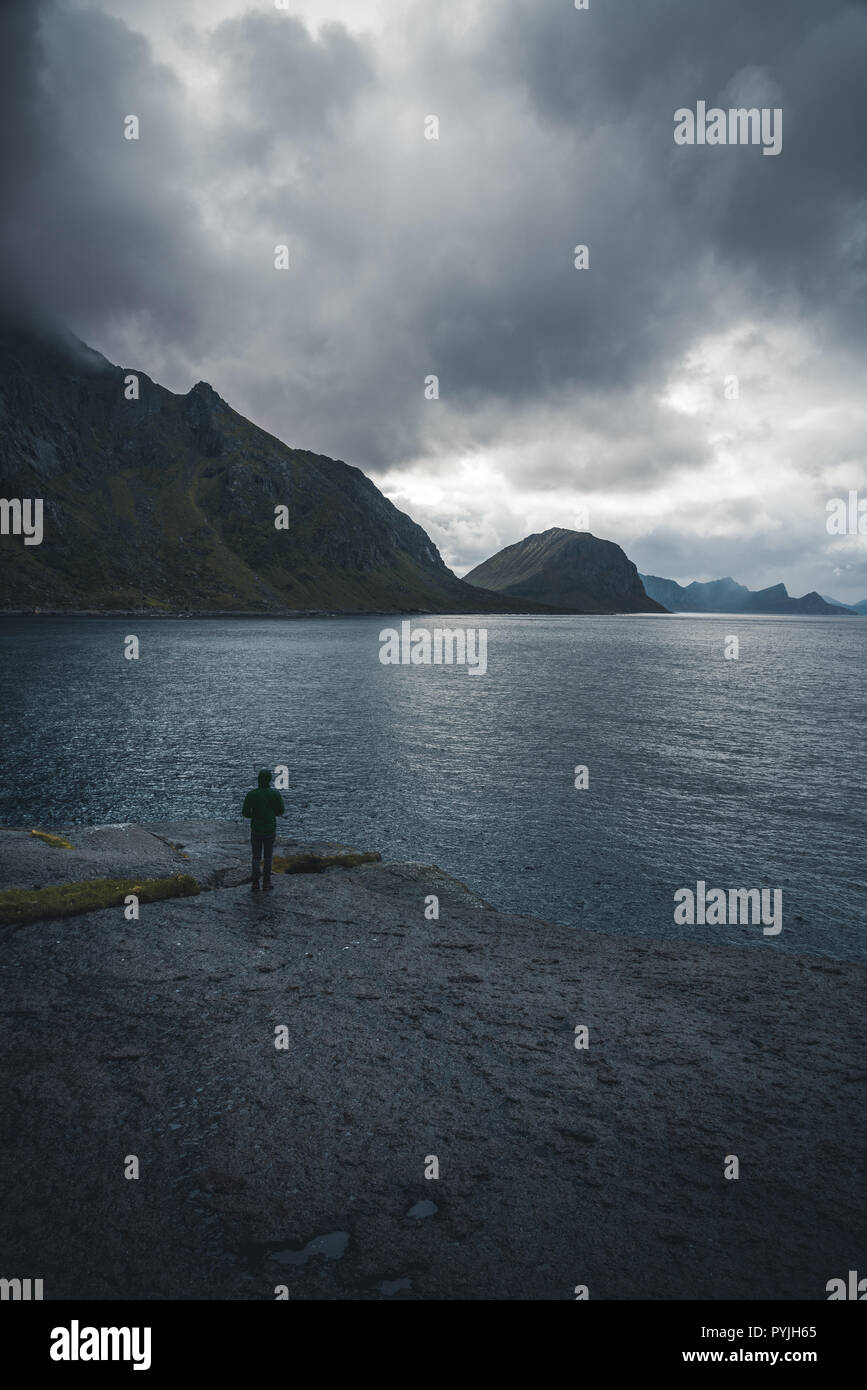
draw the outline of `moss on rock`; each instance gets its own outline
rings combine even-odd
[[[63,837],[51,834],[40,830],[31,829],[31,836],[38,838],[53,848],[72,849],[73,847],[71,843]]]
[[[152,902],[169,898],[197,895],[201,891],[198,882],[188,875],[177,874],[170,877],[138,881],[132,878],[103,878],[49,886],[31,890],[12,889],[0,892],[0,924],[23,923],[85,913],[123,904],[125,898],[133,893],[141,902]]]

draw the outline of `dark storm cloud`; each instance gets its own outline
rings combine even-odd
[[[252,137],[246,148],[257,162],[263,160],[283,136],[313,138],[332,132],[335,124],[352,105],[360,90],[374,78],[371,57],[340,24],[326,25],[315,40],[301,21],[293,16],[251,11],[236,19],[225,20],[214,31],[207,49],[223,74],[227,92],[234,92],[236,98],[227,109],[226,132],[246,128]]]
[[[715,460],[703,420],[659,404],[666,383],[698,341],[741,328],[733,371],[750,345],[745,323],[781,318],[813,333],[855,385],[865,286],[863,64],[867,48],[867,8],[837,0],[730,0],[724,7],[687,0],[607,0],[579,13],[566,2],[386,7],[382,30],[360,38],[337,23],[316,30],[268,6],[195,28],[168,54],[135,32],[140,7],[130,4],[119,19],[67,0],[4,8],[2,151],[8,170],[0,246],[11,279],[100,349],[182,390],[203,375],[234,405],[282,437],[381,473],[421,457],[433,477],[461,455],[488,447],[516,500],[509,515],[474,527],[476,538],[524,524],[520,496],[588,489],[632,496],[669,484],[673,497]],[[783,107],[783,152],[770,159],[754,148],[678,148],[673,143],[673,111],[697,101]],[[751,423],[751,439],[772,438],[790,406],[777,400],[776,412]],[[431,502],[440,533],[466,538],[471,530]],[[657,530],[653,553],[688,563],[670,535]],[[274,271],[273,247],[284,240],[291,248],[291,273]],[[431,112],[441,118],[440,140],[424,141],[421,122]],[[141,141],[121,138],[128,112],[141,119]],[[590,245],[590,271],[572,268],[576,243]],[[427,374],[440,377],[441,401],[424,401]],[[832,458],[797,465],[817,475]],[[753,369],[755,394],[766,373]]]
[[[142,315],[165,342],[196,353],[209,334],[229,331],[246,270],[243,249],[224,243],[213,221],[223,184],[246,174],[253,154],[260,162],[287,128],[298,143],[327,121],[366,77],[366,65],[346,33],[332,28],[315,44],[296,20],[253,15],[221,25],[212,37],[213,59],[227,86],[226,121],[216,130],[203,122],[196,105],[176,75],[156,61],[148,43],[117,18],[56,3],[8,5],[5,16],[3,124],[12,184],[0,230],[9,279],[29,286],[38,303],[61,316],[96,326],[126,315]],[[122,138],[126,115],[139,117],[142,138],[135,141]],[[212,314],[222,300],[226,317]]]
[[[13,283],[28,287],[39,307],[74,325],[107,323],[116,314],[154,315],[164,336],[195,333],[194,296],[205,288],[194,241],[198,220],[197,205],[177,164],[185,159],[185,107],[182,87],[168,70],[151,61],[147,43],[116,20],[92,11],[83,16],[59,6],[14,6],[19,25],[26,9],[28,77],[26,90],[4,95],[2,121],[5,127],[10,102],[18,140],[19,165],[27,168],[0,223],[3,261]],[[124,118],[135,113],[146,137],[136,142],[123,139]],[[13,71],[22,53],[4,48],[5,59]]]
[[[587,132],[613,119],[622,146],[640,149],[643,164],[665,191],[667,221],[646,223],[646,232],[671,240],[675,223],[698,246],[711,247],[722,262],[754,273],[753,292],[765,295],[772,307],[784,287],[821,309],[832,308],[863,333],[865,242],[851,233],[863,225],[867,147],[865,143],[864,63],[867,52],[867,6],[859,0],[730,0],[724,5],[704,5],[675,0],[639,5],[630,0],[610,0],[580,29],[565,6],[521,5],[504,13],[484,49],[485,70],[524,89],[541,118],[560,128]],[[784,122],[783,154],[774,158],[744,158],[742,149],[673,148],[671,133],[673,109],[694,106],[699,98],[711,105],[781,105]],[[862,292],[852,304],[853,274]]]

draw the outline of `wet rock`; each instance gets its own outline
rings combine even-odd
[[[432,1201],[426,1199],[416,1202],[407,1213],[407,1218],[415,1220],[423,1220],[431,1217],[437,1213],[438,1209],[437,1205]]]
[[[21,831],[0,832],[0,881],[12,886],[30,854],[29,878],[48,882],[57,863],[87,879],[101,863],[117,874],[181,870],[215,886],[197,896],[143,904],[138,923],[114,908],[0,932],[0,1015],[3,1024],[0,1248],[9,1269],[31,1270],[45,1281],[45,1299],[273,1299],[278,1280],[294,1299],[570,1299],[576,1282],[588,1283],[592,1299],[824,1299],[827,1279],[858,1264],[856,1243],[867,1222],[862,1174],[867,1132],[863,1094],[867,968],[853,962],[844,969],[759,948],[640,942],[501,913],[434,865],[373,863],[277,877],[267,897],[216,881],[246,858],[245,826],[194,822],[151,827],[66,828],[73,850],[54,849]],[[738,1182],[723,1178],[728,1154],[742,1159]],[[575,1023],[590,1027],[588,1050],[572,1045]],[[440,896],[439,921],[424,918],[425,896]],[[139,1181],[122,1177],[128,1153],[140,1159]],[[336,850],[285,841],[284,853]],[[423,1181],[431,1154],[440,1162],[438,1180]]]

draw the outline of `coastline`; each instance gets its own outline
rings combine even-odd
[[[45,1280],[45,1297],[273,1299],[279,1285],[294,1299],[561,1299],[586,1283],[591,1297],[610,1299],[825,1299],[825,1282],[857,1266],[865,1221],[863,1067],[867,967],[730,946],[683,945],[609,936],[497,911],[434,865],[376,863],[277,876],[273,894],[249,894],[244,827],[203,822],[70,829],[74,851],[53,848],[20,831],[0,831],[2,889],[115,874],[189,873],[203,888],[199,895],[143,904],[136,923],[118,907],[2,928],[8,1040],[3,1063],[11,1113],[5,1158],[7,1257]],[[277,853],[339,850],[279,838]],[[140,1180],[124,1181],[123,1162],[132,1153],[140,1159]],[[739,1180],[724,1179],[724,1159],[739,1157]],[[576,1049],[576,1026],[589,1028],[589,1047]],[[431,894],[439,899],[439,920],[424,916]],[[283,1025],[289,1046],[275,1049],[275,1029]],[[432,1155],[439,1163],[438,1179],[424,1178]]]
[[[37,610],[0,610],[0,618],[28,618],[59,617],[80,618],[139,617],[196,619],[205,618],[269,618],[278,619],[368,617],[414,617],[451,616],[458,618],[479,615],[499,618],[506,617],[602,617],[623,616],[662,617],[673,616],[668,613],[633,613],[623,610],[584,612],[562,609],[503,609],[489,610],[483,607],[464,610],[404,608],[379,609],[247,610],[190,610],[114,609],[54,610],[41,608]]]
[[[495,618],[512,617],[581,617],[585,618],[634,617],[645,619],[680,618],[746,620],[763,618],[821,620],[864,616],[854,611],[822,614],[763,611],[726,612],[685,610],[668,610],[660,612],[634,612],[622,609],[587,611],[563,609],[504,609],[488,610],[482,606],[466,610],[403,608],[379,609],[240,610],[186,609],[157,610],[151,609],[0,609],[0,620],[18,618],[64,618],[87,619],[97,618],[226,619],[290,619],[372,617],[415,617],[450,616],[457,619],[477,615]]]

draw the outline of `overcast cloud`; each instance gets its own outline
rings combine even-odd
[[[532,531],[574,524],[583,504],[595,534],[618,541],[642,570],[685,581],[731,575],[755,588],[777,581],[854,600],[867,597],[867,538],[827,536],[825,501],[856,487],[867,498],[865,371],[867,356],[867,146],[864,91],[867,9],[862,0],[593,0],[585,13],[566,0],[382,0],[290,0],[286,11],[269,1],[8,0],[2,9],[1,138],[5,177],[0,242],[5,275],[112,360],[140,368],[177,392],[204,378],[233,406],[287,442],[354,462],[429,532],[458,573]],[[783,153],[766,158],[759,147],[675,146],[673,111],[706,103],[783,108]],[[290,245],[290,271],[274,270],[274,245]],[[573,268],[573,247],[590,246],[590,269]],[[140,117],[141,139],[122,138],[127,114]],[[440,400],[425,400],[425,377],[440,377]],[[439,140],[424,139],[424,118],[439,117]],[[738,376],[739,398],[725,396],[729,376]]]

